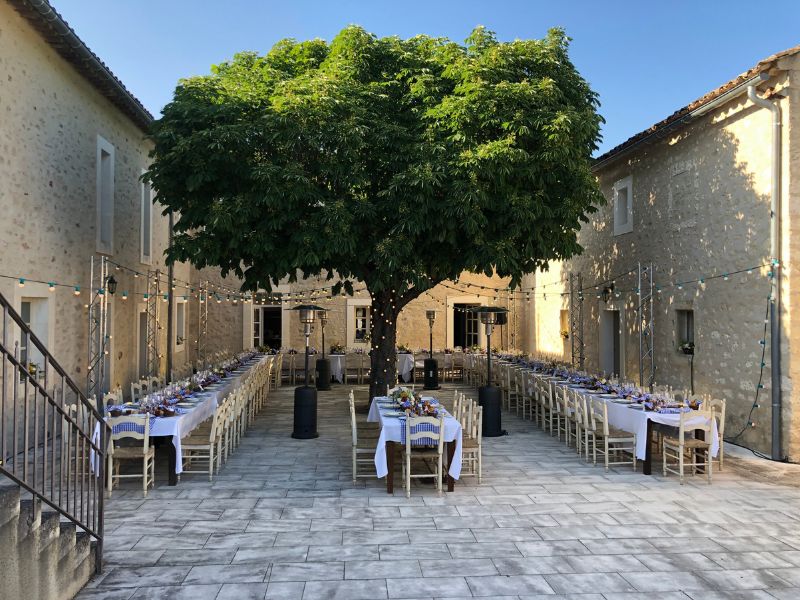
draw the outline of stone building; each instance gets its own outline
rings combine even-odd
[[[107,257],[118,291],[108,299],[109,336],[104,388],[129,390],[129,383],[147,373],[147,294],[158,313],[158,374],[166,375],[168,301],[169,288],[164,252],[168,244],[168,219],[153,201],[153,191],[140,178],[148,165],[151,144],[146,135],[153,117],[49,5],[19,0],[0,1],[0,65],[3,83],[0,101],[4,116],[0,130],[0,291],[77,383],[83,384],[87,378],[89,303],[99,287],[90,283],[90,261]],[[197,270],[186,264],[174,265],[172,362],[176,369],[198,358],[201,296],[208,298],[208,322],[202,344],[209,352],[226,349],[232,352],[256,345],[300,348],[303,344],[301,323],[289,309],[303,298],[298,292],[324,286],[324,282],[306,281],[278,286],[276,291],[293,301],[275,305],[253,305],[238,298],[239,281],[222,279],[217,269]],[[428,347],[427,309],[439,311],[434,332],[434,346],[485,345],[483,333],[462,309],[467,305],[504,302],[502,280],[477,274],[435,290],[409,305],[401,316],[398,341],[416,349]],[[366,349],[364,335],[370,324],[369,297],[362,291],[354,296],[326,300],[332,311],[326,342]],[[504,327],[494,345],[511,348],[519,338]],[[22,346],[19,353],[26,363],[39,364],[40,358]]]
[[[570,327],[568,275],[581,275],[583,283],[583,339],[586,370],[619,374],[626,380],[639,381],[639,320],[649,321],[647,310],[639,314],[638,267],[652,265],[654,286],[653,323],[655,382],[728,399],[727,437],[741,433],[737,442],[769,453],[770,447],[770,330],[765,337],[765,317],[771,288],[770,209],[772,182],[773,113],[748,99],[748,86],[782,110],[781,140],[780,249],[782,284],[782,333],[783,453],[796,460],[800,451],[793,381],[800,365],[793,361],[792,347],[800,341],[797,321],[790,313],[799,300],[791,261],[798,243],[798,170],[800,166],[800,96],[796,93],[800,77],[799,46],[761,61],[758,65],[597,158],[594,169],[607,202],[578,235],[585,253],[544,273],[529,276],[524,287],[535,288],[525,316],[525,349],[571,358],[572,338],[579,330]],[[693,342],[695,355],[686,355],[681,347]],[[765,348],[762,387],[755,403]],[[650,375],[650,362],[644,361],[645,383]],[[650,287],[645,276],[641,290],[645,297]]]

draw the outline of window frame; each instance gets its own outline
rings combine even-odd
[[[187,313],[187,309],[188,303],[182,299],[176,299],[175,306],[175,317],[174,346],[177,351],[181,351],[186,347]],[[181,312],[183,317],[182,330],[183,328],[182,337],[180,334],[181,325],[179,317]],[[180,336],[182,341],[177,341]],[[178,307],[182,307],[180,311]]]
[[[97,134],[96,163],[96,249],[99,254],[113,255],[114,251],[115,174],[115,148],[110,142],[101,136]],[[105,183],[103,153],[109,156],[109,170],[108,175],[110,191],[108,195],[108,206],[105,206],[104,181]],[[107,241],[103,239],[103,220],[107,212],[110,223]]]
[[[633,231],[633,197],[632,176],[630,175],[615,182],[612,188],[612,208],[613,230],[614,236],[622,235]],[[617,218],[619,213],[618,207],[620,192],[623,188],[626,192],[626,211],[625,209],[626,221],[623,223],[619,223]]]
[[[675,327],[676,347],[678,351],[681,351],[681,346],[688,343],[695,343],[695,317],[693,308],[675,308]]]
[[[367,343],[366,339],[371,330],[371,306],[367,305],[355,305],[353,314],[354,322],[354,343]],[[359,327],[359,322],[363,320],[363,327]],[[363,310],[364,315],[360,317],[359,312]],[[359,331],[363,331],[362,335],[359,337]]]
[[[153,203],[152,188],[147,181],[141,180],[140,213],[140,264],[152,265],[153,227]],[[147,228],[147,237],[145,234],[145,223],[149,218],[149,225]],[[147,171],[143,168],[140,174],[144,175]],[[146,244],[148,252],[144,253]]]

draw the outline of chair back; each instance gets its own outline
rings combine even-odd
[[[439,454],[443,452],[444,432],[444,417],[416,416],[412,416],[407,412],[405,427],[405,441],[407,452],[411,452],[413,446],[436,446]]]
[[[716,413],[710,409],[682,412],[680,414],[679,437],[681,446],[686,438],[686,433],[692,434],[696,430],[701,430],[706,434],[705,439],[707,441],[711,440],[712,423]]]
[[[110,444],[123,439],[131,439],[142,440],[145,451],[149,446],[150,424],[150,415],[128,415],[116,417],[110,417],[107,422],[111,429]]]
[[[468,434],[469,438],[477,441],[479,446],[482,439],[482,417],[483,407],[476,404],[473,406],[472,417],[472,422]]]
[[[726,403],[726,399],[712,399],[708,402],[708,406],[713,412],[717,421],[717,425],[718,433],[720,438],[724,438],[725,423]]]
[[[592,398],[592,408],[593,430],[595,431],[602,430],[604,436],[608,437],[609,433],[607,406],[606,402],[599,398]]]
[[[351,389],[349,393],[349,404],[351,427],[352,444],[355,448],[358,444],[357,425],[355,406],[354,391]]]
[[[361,369],[362,365],[362,358],[363,354],[355,353],[346,353],[345,360],[346,368],[351,369]]]
[[[103,395],[103,400],[107,406],[114,405],[118,405],[123,403],[122,391],[121,388],[115,388],[115,389]]]
[[[130,387],[131,393],[130,398],[132,402],[136,401],[142,397],[142,388],[140,383],[131,382]]]

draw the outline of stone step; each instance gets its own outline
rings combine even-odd
[[[74,552],[76,543],[76,525],[71,522],[65,522],[63,521],[59,523],[59,561],[61,561],[68,557]]]
[[[19,516],[20,506],[20,488],[16,486],[0,488],[0,528],[13,519]]]

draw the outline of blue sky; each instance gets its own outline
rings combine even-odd
[[[286,37],[331,39],[344,25],[358,24],[380,36],[396,34],[405,37],[423,33],[462,41],[477,24],[495,30],[501,40],[540,37],[552,26],[562,26],[572,38],[571,59],[600,96],[605,120],[601,150],[609,149],[776,52],[800,43],[800,0],[772,0],[768,3],[737,0],[500,0],[483,1],[473,0],[282,0],[50,0],[75,30],[155,116],[170,99],[178,78],[209,72],[209,67],[244,49],[264,53],[277,41]]]

